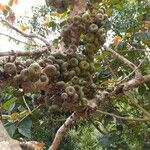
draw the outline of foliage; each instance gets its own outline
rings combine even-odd
[[[48,39],[53,39],[53,46],[57,49],[62,41],[64,44],[61,50],[66,53],[57,53],[32,57],[32,61],[26,58],[20,58],[21,63],[14,66],[11,63],[11,69],[7,70],[6,65],[8,62],[0,66],[1,80],[9,78],[15,82],[11,86],[2,89],[0,95],[0,99],[2,110],[3,121],[6,128],[11,137],[18,139],[22,137],[27,140],[43,141],[47,149],[51,144],[58,129],[69,115],[74,111],[84,112],[88,106],[92,107],[93,101],[99,101],[96,96],[98,90],[102,91],[113,92],[118,84],[122,82],[128,81],[134,78],[136,69],[133,71],[119,60],[114,58],[109,51],[103,50],[103,44],[107,45],[119,54],[135,64],[141,71],[142,75],[150,75],[150,70],[149,39],[150,23],[149,17],[150,12],[149,5],[146,0],[125,0],[121,1],[117,0],[104,0],[101,2],[92,0],[88,2],[88,11],[77,15],[73,18],[69,18],[69,14],[73,8],[72,2],[65,2],[66,6],[52,3],[49,7],[45,5],[43,6],[35,6],[31,9],[33,14],[31,18],[27,16],[18,18],[16,23],[24,34],[28,30]],[[95,113],[85,119],[79,121],[72,127],[64,138],[59,149],[66,150],[97,150],[103,149],[110,150],[128,150],[132,149],[143,150],[148,150],[150,147],[150,128],[148,122],[135,121],[131,118],[145,118],[144,112],[150,112],[150,82],[143,84],[128,92],[128,96],[121,92],[117,95],[113,96],[98,109],[122,117],[130,117],[130,119],[120,119],[110,115],[100,114]],[[15,20],[9,18],[15,15],[11,8],[17,1],[11,1],[6,5],[0,4],[0,9],[8,22],[13,24]],[[38,47],[37,43],[33,46],[34,41],[29,40],[24,48],[31,48]],[[92,111],[100,106],[98,105],[92,108]],[[21,79],[14,80],[20,75]]]

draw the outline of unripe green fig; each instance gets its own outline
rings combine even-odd
[[[91,22],[91,18],[89,14],[88,13],[84,13],[82,16],[82,21],[86,23],[90,23]]]
[[[94,44],[92,43],[88,43],[86,46],[86,53],[89,54],[93,53],[94,52],[96,48]]]
[[[100,46],[100,42],[99,38],[95,38],[94,44],[95,46],[94,54],[95,53],[97,52],[97,48],[98,50]]]
[[[81,79],[80,78],[79,83],[82,87],[83,86],[87,84],[87,82],[85,80]]]
[[[46,59],[46,63],[49,64],[53,64],[53,61],[50,59]]]
[[[77,93],[75,93],[72,98],[74,102],[77,102],[79,99],[79,97]]]
[[[60,65],[64,63],[65,62],[61,59],[57,59],[56,62],[59,66]]]
[[[64,92],[64,93],[61,94],[61,99],[65,100],[64,101],[68,99],[68,94]]]
[[[74,87],[77,92],[80,92],[78,91],[82,90],[80,85],[79,84],[75,84]]]
[[[75,67],[74,70],[76,73],[76,75],[80,75],[81,71],[82,70],[78,67]]]
[[[49,55],[47,59],[51,59],[54,63],[55,60],[55,57],[51,55],[50,56]]]
[[[69,78],[71,78],[75,76],[76,74],[77,73],[73,70],[69,71]]]
[[[39,77],[40,82],[48,83],[49,81],[49,80],[46,74],[45,73],[41,73],[40,78]]]
[[[93,33],[87,33],[85,36],[85,41],[88,42],[94,42],[95,36]]]
[[[57,87],[61,89],[65,89],[66,87],[66,83],[63,81],[58,81],[56,84]]]
[[[89,31],[91,32],[95,32],[94,33],[98,31],[98,25],[97,25],[93,23],[93,25],[92,23],[89,27]]]
[[[30,59],[27,59],[25,63],[28,68],[32,63],[34,63],[34,60]]]
[[[100,8],[98,11],[98,13],[105,14],[105,11],[104,10]]]
[[[69,63],[67,62],[63,62],[65,63],[61,64],[61,71],[64,72],[68,70]]]
[[[30,75],[35,74],[40,75],[41,73],[41,68],[39,64],[37,63],[32,63],[29,67],[28,69],[30,73]]]
[[[99,28],[96,34],[99,38],[102,34],[104,34],[105,33],[105,29],[103,28]]]
[[[69,73],[70,72],[67,71],[63,72],[62,76],[63,74],[63,79],[66,80],[70,79],[69,74]]]
[[[87,57],[88,61],[90,62],[94,62],[94,53],[90,53],[92,54],[88,54]]]
[[[22,76],[19,74],[18,74],[14,76],[13,80],[16,86],[17,85],[18,85],[22,83],[23,81]]]
[[[23,69],[20,73],[23,80],[24,81],[29,81],[31,78],[30,72],[28,68],[24,68],[26,69]]]
[[[96,21],[98,22],[102,22],[104,19],[104,15],[102,13],[98,13],[96,16]]]
[[[6,63],[4,66],[4,72],[9,75],[16,75],[17,71],[16,65],[13,63]]]
[[[103,6],[102,5],[98,11],[99,12],[105,13],[106,12],[106,8]]]
[[[81,54],[77,54],[76,58],[79,60],[77,61],[81,61],[85,59],[85,57]]]
[[[74,84],[78,84],[79,80],[80,79],[76,76],[74,76],[71,80],[72,83]]]
[[[69,47],[70,50],[71,48],[74,52],[77,48],[78,47],[74,44],[71,44]]]
[[[73,19],[75,24],[79,24],[81,22],[82,18],[80,15],[75,15]]]
[[[93,73],[97,70],[96,69],[94,63],[90,63],[90,72]]]
[[[69,96],[73,96],[75,93],[76,92],[74,87],[72,86],[68,86],[65,90],[65,91]]]
[[[65,100],[62,104],[62,110],[66,111],[70,110],[70,103],[66,101]]]
[[[78,66],[78,62],[79,63],[78,59],[74,58],[71,58],[70,60],[70,64],[73,68],[74,67]]]
[[[108,15],[106,14],[104,14],[104,20],[107,20],[108,19]]]
[[[57,71],[57,68],[53,65],[50,65],[46,66],[43,70],[44,74],[45,72],[48,77],[52,77],[56,75]]]
[[[89,68],[89,63],[86,61],[81,61],[79,65],[82,70],[88,70]]]
[[[60,69],[60,65],[58,64],[53,64],[57,69],[58,71]]]
[[[106,34],[102,34],[99,38],[101,44],[104,44],[106,36],[104,35]]]

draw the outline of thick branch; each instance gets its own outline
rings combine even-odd
[[[107,48],[107,51],[111,52],[117,59],[121,60],[124,64],[128,66],[133,70],[135,71],[135,76],[140,77],[141,75],[141,73],[136,65],[121,55],[119,54],[115,51],[110,48]]]
[[[42,37],[38,35],[34,34],[27,34],[21,31],[12,25],[1,17],[0,16],[0,21],[4,23],[10,28],[14,30],[18,33],[25,37],[33,39],[31,38],[35,38],[38,39],[44,43],[48,46],[50,47],[51,46],[48,41],[47,41]]]
[[[146,75],[139,78],[136,78],[132,79],[124,84],[123,89],[123,91],[128,91],[141,85],[147,82],[150,82],[150,75]]]
[[[1,121],[0,122],[0,146],[1,150],[11,150],[9,149],[14,150],[22,150],[20,146],[18,141],[11,139],[11,138],[8,134]]]
[[[67,119],[63,125],[59,128],[56,134],[52,144],[49,149],[50,150],[57,150],[58,147],[63,137],[69,128],[79,117],[79,115],[75,112],[68,118]]]

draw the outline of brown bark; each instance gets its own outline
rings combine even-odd
[[[57,150],[58,147],[62,139],[67,131],[71,125],[75,123],[75,122],[79,117],[79,115],[78,114],[74,112],[68,119],[67,117],[67,119],[63,125],[59,128],[56,134],[52,144],[49,148],[48,150]]]
[[[22,150],[19,144],[19,141],[13,140],[8,134],[1,121],[0,122],[0,149],[3,150]]]

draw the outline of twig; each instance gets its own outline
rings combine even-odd
[[[117,78],[117,76],[113,70],[110,63],[109,64],[109,60],[106,58],[104,58],[104,61],[107,65],[110,72],[114,78]]]
[[[146,76],[142,76],[141,78],[136,78],[132,79],[124,84],[123,85],[122,91],[123,89],[124,93],[125,91],[129,91],[131,89],[138,87],[138,86],[144,84],[142,83],[150,82],[150,75],[144,75]]]
[[[45,53],[49,53],[48,52],[49,49],[46,47],[42,47],[42,48],[36,50],[30,51],[27,50],[23,51],[13,51],[15,50],[7,51],[0,51],[0,57],[7,56],[15,56],[13,55],[18,56],[34,56],[41,55]]]
[[[150,121],[150,119],[148,118],[132,118],[119,116],[112,113],[105,112],[100,110],[97,110],[95,111],[101,114],[107,115],[120,119],[124,120],[137,121],[141,121],[145,122],[146,121]]]
[[[135,98],[133,98],[125,92],[124,94],[126,95],[135,106],[141,110],[141,112],[143,112],[147,117],[148,115],[149,120],[150,118],[150,113],[138,104],[134,99]]]
[[[29,112],[29,114],[32,114],[32,112],[28,105],[24,96],[22,96],[24,102],[26,107],[27,107],[27,108]]]
[[[30,44],[26,42],[22,41],[11,36],[3,33],[0,33],[0,35],[2,35],[8,37],[9,37],[9,38],[21,43],[28,45],[35,46],[39,46],[35,44],[34,45],[32,44]]]
[[[106,50],[110,52],[117,58],[122,61],[125,65],[129,66],[132,70],[135,70],[135,76],[137,77],[141,77],[142,76],[141,73],[135,64],[130,61],[115,51],[110,48],[106,48]]]
[[[24,116],[20,121],[19,119],[18,125],[20,123],[27,117],[40,107],[42,105],[40,105],[38,106],[31,111],[31,113],[27,113],[26,116]]]
[[[147,56],[144,57],[144,58],[137,67],[137,68],[136,68],[129,74],[123,79],[116,84],[119,84],[125,81],[132,75],[138,70],[136,69],[139,69],[142,64],[146,58]]]
[[[49,42],[47,41],[42,37],[38,35],[34,34],[27,34],[21,31],[12,25],[1,17],[0,16],[0,21],[4,23],[9,27],[14,30],[18,33],[19,33],[23,36],[29,38],[34,38],[38,39],[44,43],[50,48],[51,46]]]

